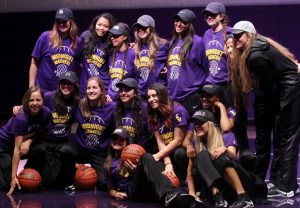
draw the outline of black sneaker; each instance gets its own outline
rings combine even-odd
[[[216,193],[214,196],[214,200],[215,206],[216,208],[223,207],[227,207],[228,205],[227,201],[225,200],[224,199],[223,194],[220,192]]]
[[[244,194],[238,195],[238,199],[232,204],[228,207],[231,208],[245,208],[254,207],[254,205],[252,201],[246,193]]]
[[[195,201],[194,197],[190,195],[185,193],[175,192],[170,192],[166,194],[164,201],[164,207],[167,208],[186,208],[190,207],[191,204]]]
[[[69,184],[71,185],[67,185],[65,188],[65,191],[69,191],[72,192],[70,191],[75,191],[76,189],[74,185],[75,184]]]
[[[277,189],[279,188],[274,187],[270,189],[268,189],[268,192],[267,197],[270,198],[279,197],[286,198],[290,198],[294,197],[295,193],[294,195],[294,191],[287,192]]]

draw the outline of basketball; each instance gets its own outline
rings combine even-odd
[[[74,180],[75,180],[75,185],[80,189],[89,190],[87,189],[92,189],[96,186],[97,180],[97,173],[95,169],[91,167],[83,166],[77,169]]]
[[[138,159],[143,155],[145,154],[145,150],[142,146],[135,144],[129,144],[131,145],[127,145],[122,151],[121,155],[121,159],[124,161],[128,159],[133,163],[136,164],[137,159]]]
[[[165,174],[169,179],[173,185],[174,186],[177,188],[180,188],[180,184],[181,186],[179,178],[175,175],[171,174]]]
[[[40,187],[41,183],[41,177],[39,173],[35,170],[30,168],[25,168],[27,169],[23,169],[19,174],[18,177],[17,177],[22,190],[31,192],[34,191],[35,191]]]

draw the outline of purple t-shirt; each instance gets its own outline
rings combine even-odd
[[[107,55],[104,50],[105,46],[105,42],[99,42],[97,47],[94,52],[90,57],[84,56],[86,57],[82,57],[82,68],[80,80],[80,87],[81,95],[85,95],[86,93],[86,84],[87,80],[91,77],[98,77],[102,80],[106,90],[107,90],[109,83],[110,78],[109,77],[108,66],[107,59],[108,59]],[[87,37],[89,33],[89,31],[85,31],[81,36],[82,47],[84,44],[84,42]]]
[[[123,168],[119,169],[119,163],[121,162],[121,158],[113,158],[112,161],[110,169],[110,174],[108,177],[108,184],[110,184],[118,191],[123,192],[130,193],[131,183],[131,178],[129,172],[127,171]]]
[[[166,145],[170,143],[174,138],[174,129],[177,127],[187,126],[188,125],[189,115],[185,108],[182,105],[178,104],[174,104],[173,108],[172,117],[172,126],[170,127],[169,128],[164,125],[164,120],[162,119],[159,120],[159,124],[158,131],[163,141]]]
[[[168,49],[169,45],[168,43],[166,44],[160,45],[156,53],[156,57],[153,68],[151,71],[148,67],[150,62],[149,57],[149,47],[147,44],[143,44],[141,50],[141,54],[140,63],[136,68],[135,72],[136,74],[136,78],[138,82],[139,93],[142,97],[147,95],[147,90],[150,85],[156,82],[162,83],[162,84],[166,85],[167,82],[165,78],[164,80],[160,74],[164,67],[165,67],[168,54]]]
[[[187,53],[184,64],[181,62],[179,54],[180,54],[181,48],[183,44],[183,40],[179,39],[176,45],[172,50],[168,58],[168,68],[167,75],[168,87],[169,95],[172,100],[180,102],[184,101],[187,97],[198,90],[205,80],[205,53],[203,41],[201,37],[194,35],[192,48],[189,53]]]
[[[232,146],[238,147],[238,146],[234,133],[230,131],[230,132],[223,133],[222,137],[223,135],[223,139],[224,145],[227,149],[227,147]]]
[[[43,106],[40,111],[37,115],[33,116],[26,114],[22,111],[18,115],[11,117],[7,123],[3,126],[0,129],[0,147],[4,149],[8,149],[12,147],[14,140],[16,136],[22,136],[26,139],[31,138],[40,130],[46,125],[50,117],[51,113],[49,109]]]
[[[137,128],[137,125],[136,120],[133,113],[133,109],[132,108],[128,109],[126,109],[122,117],[122,120],[120,124],[123,128],[127,129],[128,132],[130,136],[129,143],[130,144],[138,144],[144,147],[145,147],[149,144],[146,143],[148,142],[147,135],[148,137],[147,132],[148,129],[147,124],[148,124],[147,117],[147,104],[146,102],[142,102],[141,107],[142,114],[141,123],[142,127],[141,129]]]
[[[55,98],[56,91],[51,91],[53,92],[49,92],[45,93],[45,96],[44,105],[50,109],[52,113],[48,123],[44,130],[44,135],[51,137],[53,139],[55,139],[59,140],[60,138],[64,138],[64,139],[69,136],[71,129],[72,120],[72,116],[71,114],[73,111],[72,106],[67,106],[67,114],[65,115],[59,115],[56,111],[54,98]]]
[[[79,124],[77,130],[75,139],[78,144],[83,147],[89,149],[107,151],[109,147],[110,143],[110,136],[114,128],[114,116],[115,102],[109,102],[103,106],[97,107],[92,110],[92,115],[89,119],[83,116],[80,108],[78,108],[75,114],[75,117]]]
[[[58,85],[59,77],[63,74],[68,71],[75,71],[75,66],[77,63],[76,57],[78,56],[78,49],[75,50],[70,47],[72,42],[71,38],[67,38],[63,40],[61,48],[53,48],[50,44],[50,32],[46,31],[41,34],[36,43],[32,53],[32,57],[36,58],[39,62],[38,67],[36,78],[36,83],[42,90],[47,91],[52,91],[56,89]],[[79,37],[77,38],[78,46],[80,45]]]
[[[107,93],[111,98],[115,101],[118,95],[118,90],[119,90],[116,86],[116,84],[126,78],[134,78],[135,73],[134,70],[134,64],[135,54],[134,49],[128,49],[128,51],[126,55],[126,50],[122,52],[116,52],[114,60],[114,65],[112,66],[113,57],[112,53],[109,57],[109,70],[110,82]],[[125,61],[125,56],[126,58],[126,64]]]
[[[212,29],[208,29],[205,33],[203,37],[203,42],[204,40],[206,58],[207,58],[208,75],[206,79],[206,82],[216,84],[229,81],[228,80],[227,58],[224,53],[224,49],[225,43],[223,35],[223,30],[218,31],[220,32],[213,33]],[[230,32],[231,28],[229,28]]]

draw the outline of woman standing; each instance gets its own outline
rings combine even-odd
[[[82,68],[80,80],[80,90],[82,95],[85,95],[86,91],[85,86],[86,88],[86,82],[89,78],[94,76],[98,77],[102,79],[105,87],[107,89],[109,84],[108,63],[107,64],[108,59],[108,55],[111,44],[108,34],[109,29],[111,29],[114,24],[114,18],[111,14],[107,13],[102,14],[97,16],[93,19],[91,24],[89,30],[85,32],[81,35],[82,45],[83,43],[83,48],[81,52],[83,57],[82,64]]]
[[[47,31],[42,33],[37,42],[32,53],[32,58],[29,73],[29,87],[34,85],[38,85],[43,91],[55,91],[58,85],[59,77],[63,75],[66,71],[75,71],[76,63],[77,65],[76,59],[78,51],[79,39],[77,36],[77,27],[75,22],[73,18],[73,13],[70,9],[66,8],[62,8],[57,11],[55,17],[55,22],[51,31]]]
[[[34,140],[39,132],[47,123],[51,115],[49,109],[43,107],[44,96],[40,88],[36,86],[33,86],[28,89],[24,95],[22,102],[23,111],[16,116],[12,117],[0,130],[0,166],[1,166],[0,170],[1,184],[0,188],[6,190],[9,186],[9,181],[11,181],[10,185],[10,189],[8,195],[12,194],[17,185],[20,190],[20,186],[17,177],[17,171],[20,159],[20,157],[27,155],[31,144]],[[31,158],[36,162],[32,163],[31,168],[35,168],[36,165],[40,164],[38,158]],[[13,148],[13,156],[12,153],[11,148]],[[29,153],[29,159],[31,156]]]
[[[168,54],[168,48],[169,46],[167,40],[160,38],[157,33],[155,29],[155,20],[151,16],[147,15],[142,15],[133,26],[134,30],[135,42],[135,52],[136,56],[135,61],[135,71],[138,82],[139,93],[145,101],[147,98],[147,89],[152,83],[159,82],[166,85],[166,80],[164,68],[165,67]]]
[[[238,99],[240,94],[244,95],[249,93],[251,88],[255,88],[260,97],[260,107],[256,109],[255,113],[261,121],[270,122],[273,118],[275,109],[279,106],[279,124],[276,136],[277,142],[275,148],[279,148],[274,153],[274,158],[279,158],[279,164],[277,174],[271,182],[275,185],[275,191],[267,195],[271,197],[277,196],[290,197],[294,197],[294,192],[297,188],[297,164],[300,136],[300,111],[299,107],[300,103],[300,77],[296,59],[286,48],[269,38],[264,37],[258,34],[253,24],[248,21],[240,21],[233,26],[233,33],[237,52],[233,59],[233,63],[232,84],[234,98]],[[266,154],[270,155],[270,137],[263,137],[256,142],[258,157]],[[268,127],[265,131],[271,131]],[[267,142],[261,139],[266,138]],[[271,105],[271,109],[266,107]],[[278,101],[273,98],[278,98]]]
[[[134,53],[134,49],[130,48],[129,47],[130,30],[127,24],[123,23],[119,23],[112,27],[109,31],[110,35],[110,39],[113,45],[112,52],[109,57],[109,71],[110,81],[108,89],[108,95],[110,99],[115,101],[117,97],[118,93],[118,89],[116,86],[117,83],[126,78],[134,77],[134,61],[135,57]]]
[[[170,45],[169,53],[168,58],[168,72],[167,70],[168,91],[171,99],[175,101],[180,102],[189,112],[191,116],[192,112],[192,107],[197,105],[198,99],[198,91],[200,87],[204,84],[205,80],[205,50],[202,38],[196,35],[194,29],[192,22],[196,19],[196,15],[191,10],[185,9],[178,12],[175,16],[174,26],[174,30]]]
[[[106,102],[106,96],[105,89],[101,79],[97,77],[92,77],[87,81],[86,90],[86,96],[80,100],[79,107],[75,113],[75,117],[79,124],[77,129],[76,136],[73,143],[66,143],[61,149],[62,158],[64,163],[63,171],[61,171],[70,175],[66,179],[70,185],[66,187],[66,190],[74,190],[74,186],[72,185],[75,172],[75,163],[90,163],[92,167],[96,170],[98,177],[98,182],[97,184],[100,189],[106,189],[105,181],[103,176],[104,170],[104,164],[110,142],[109,136],[114,128],[114,116],[113,116],[115,105],[113,102]]]
[[[168,96],[168,92],[165,86],[159,83],[155,83],[148,88],[148,118],[150,127],[153,132],[157,142],[158,150],[153,156],[156,161],[164,161],[166,170],[169,169],[173,170],[173,163],[175,167],[175,172],[179,177],[180,179],[184,180],[183,176],[185,175],[186,169],[181,167],[182,163],[181,161],[174,161],[177,149],[181,144],[183,140],[186,130],[188,122],[189,117],[188,113],[184,107],[178,103],[171,101]],[[169,159],[169,155],[172,161],[172,163]]]

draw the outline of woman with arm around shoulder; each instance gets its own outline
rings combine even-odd
[[[74,71],[77,64],[76,58],[78,53],[79,39],[77,36],[77,26],[74,20],[73,13],[70,9],[66,8],[62,8],[57,10],[55,17],[55,22],[51,31],[43,32],[37,41],[32,53],[32,58],[29,73],[29,86],[37,85],[44,91],[51,91],[55,90],[58,84],[59,77],[64,73],[68,71]]]
[[[160,160],[164,161],[166,165],[165,170],[173,172],[173,164],[175,167],[175,173],[183,180],[182,176],[186,170],[180,169],[180,161],[174,161],[174,154],[176,154],[176,150],[181,144],[183,140],[186,130],[187,124],[189,117],[188,113],[183,106],[178,103],[171,101],[168,96],[168,92],[165,86],[159,83],[153,83],[148,89],[148,118],[150,127],[154,134],[158,147],[158,152],[153,155],[156,161]],[[172,162],[168,159],[171,158]]]
[[[167,84],[165,67],[168,54],[168,49],[169,45],[168,41],[159,37],[155,29],[155,21],[152,16],[148,15],[143,15],[138,18],[137,22],[133,25],[135,40],[135,48],[134,46],[136,56],[135,61],[135,70],[136,76],[138,83],[139,93],[145,101],[147,98],[147,88],[155,82],[159,82],[165,85]]]
[[[18,181],[17,176],[17,171],[21,155],[22,156],[27,155],[30,146],[38,132],[47,124],[51,114],[49,110],[43,106],[44,96],[40,88],[36,86],[33,86],[28,89],[24,95],[22,102],[23,111],[9,120],[8,123],[1,128],[0,133],[3,138],[5,142],[0,142],[7,145],[2,149],[5,149],[9,147],[10,140],[15,139],[14,146],[12,161],[11,172],[11,185],[9,190],[8,195],[12,194],[16,187],[21,188]],[[23,147],[26,145],[26,148]]]

